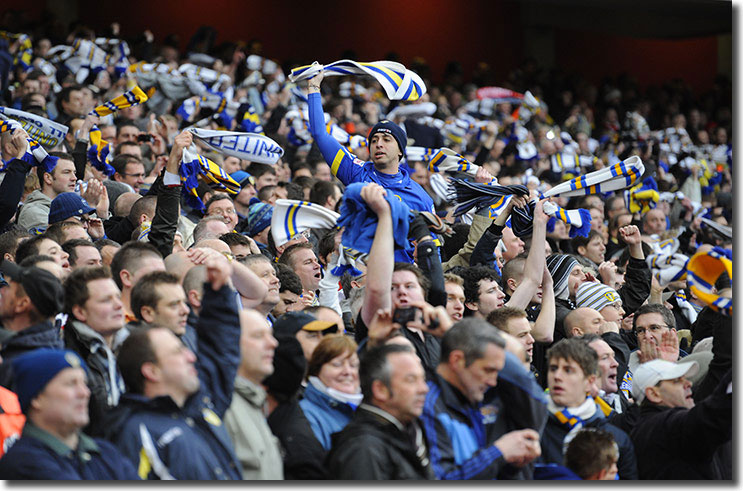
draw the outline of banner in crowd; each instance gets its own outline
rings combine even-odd
[[[21,126],[29,136],[43,146],[51,148],[58,145],[64,138],[70,129],[64,125],[34,114],[19,110],[0,106],[0,114],[19,122]]]

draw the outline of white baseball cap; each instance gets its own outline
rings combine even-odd
[[[645,389],[656,385],[660,382],[666,380],[672,380],[684,376],[690,377],[695,375],[699,370],[699,366],[696,361],[677,363],[657,359],[641,364],[633,374],[632,381],[632,394],[637,404],[640,404],[645,397]]]

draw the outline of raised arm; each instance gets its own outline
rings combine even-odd
[[[0,186],[0,228],[4,228],[16,212],[23,193],[26,174],[31,168],[30,164],[20,159],[25,153],[27,133],[22,129],[18,128],[12,134],[7,147],[12,158],[6,168],[5,176]]]
[[[320,84],[323,78],[322,71],[308,81],[309,130],[323,157],[331,169],[332,174],[336,176],[345,186],[357,181],[356,176],[361,171],[361,167],[354,164],[355,157],[327,132],[322,105],[320,90]]]
[[[157,196],[155,215],[152,220],[149,241],[159,250],[164,258],[171,254],[179,216],[180,198],[182,186],[178,172],[178,168],[183,154],[183,149],[191,145],[193,136],[190,132],[184,131],[175,137],[173,148],[169,156],[163,176],[159,176],[153,185]]]
[[[542,284],[542,300],[540,312],[535,322],[531,334],[537,342],[550,343],[553,341],[556,315],[555,305],[554,286],[552,277],[545,263],[543,267]]]
[[[536,203],[534,211],[533,230],[530,250],[525,263],[522,281],[515,290],[512,296],[506,304],[507,306],[522,309],[526,308],[543,280],[546,261],[545,243],[546,239],[546,225],[549,218],[543,211],[543,200]]]
[[[363,323],[369,326],[375,313],[380,309],[390,309],[392,304],[391,299],[391,287],[394,264],[394,247],[391,209],[385,197],[387,191],[376,183],[368,183],[361,191],[361,196],[368,205],[371,210],[377,214],[378,222],[367,262],[367,272],[366,291],[361,311]]]

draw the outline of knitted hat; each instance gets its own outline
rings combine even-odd
[[[296,393],[300,386],[305,373],[307,362],[303,354],[301,345],[294,335],[285,335],[275,335],[279,345],[275,349],[273,361],[274,370],[272,374],[263,381],[266,390],[280,402],[288,400]]]
[[[555,296],[557,298],[561,298],[561,295],[568,289],[568,278],[574,267],[579,265],[576,259],[569,255],[565,254],[559,254],[555,253],[547,257],[546,263],[549,271],[553,279]]]
[[[257,202],[250,205],[248,209],[248,235],[252,237],[266,229],[271,223],[271,219],[273,211],[273,207],[267,203]]]
[[[246,184],[254,185],[255,181],[252,175],[247,172],[242,170],[239,170],[229,175],[230,177],[238,183],[241,187],[245,187]]]
[[[367,142],[370,149],[371,147],[371,138],[377,133],[386,133],[391,135],[397,142],[403,157],[405,153],[407,141],[407,136],[404,130],[396,124],[388,120],[383,120],[375,124],[368,136]]]
[[[605,307],[621,301],[619,294],[612,288],[601,283],[593,282],[583,282],[576,291],[576,307],[587,307],[600,311]]]
[[[64,296],[64,291],[61,283],[51,272],[36,267],[23,268],[6,259],[0,263],[0,271],[5,279],[9,279],[21,284],[24,290],[37,311],[45,317],[51,317],[61,312],[63,308]]]
[[[23,412],[26,413],[31,402],[59,372],[67,368],[83,368],[87,374],[88,369],[84,361],[74,351],[48,348],[40,348],[21,355],[12,360],[12,364],[15,383],[14,388]]]
[[[60,194],[52,200],[50,207],[48,224],[52,224],[63,221],[71,217],[84,215],[95,211],[95,208],[89,205],[87,201],[75,192],[65,192]]]

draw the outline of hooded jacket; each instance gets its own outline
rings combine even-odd
[[[307,386],[304,393],[304,397],[299,403],[316,437],[325,450],[329,450],[331,445],[330,435],[343,429],[348,423],[353,415],[354,409],[351,405],[337,400],[321,392],[310,383]]]
[[[63,331],[65,347],[75,352],[84,360],[88,367],[88,386],[91,392],[89,404],[89,414],[90,422],[84,431],[95,438],[103,433],[103,421],[105,414],[119,403],[119,399],[125,388],[123,380],[116,365],[116,358],[100,334],[84,323],[69,318]]]
[[[262,387],[242,377],[238,376],[235,381],[235,390],[230,407],[224,416],[224,422],[233,443],[237,457],[242,467],[242,478],[248,480],[284,480],[283,463],[278,440],[272,433],[267,423],[263,410],[266,399],[266,392]]]
[[[18,215],[17,222],[24,230],[30,230],[34,228],[41,229],[45,229],[48,225],[48,219],[52,198],[45,195],[39,188],[28,195]]]

